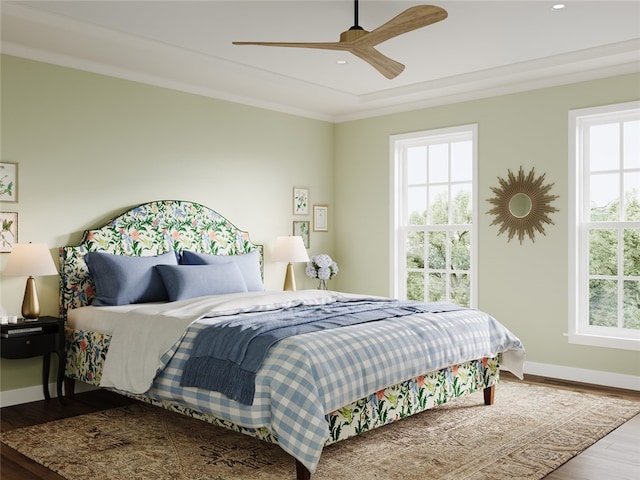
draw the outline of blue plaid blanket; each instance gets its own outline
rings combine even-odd
[[[262,365],[269,350],[275,343],[287,337],[329,329],[400,317],[418,313],[437,313],[455,311],[464,308],[453,304],[432,304],[383,300],[354,301],[322,305],[314,305],[283,309],[258,315],[243,316],[215,324],[201,331],[195,339],[190,357],[185,366],[181,380],[181,386],[204,388],[222,393],[234,400],[247,405],[253,405],[256,374]]]

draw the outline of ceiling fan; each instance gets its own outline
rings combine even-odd
[[[316,43],[294,42],[231,42],[235,45],[252,45],[309,48],[347,51],[367,62],[389,79],[393,79],[405,69],[404,65],[382,54],[373,47],[379,44],[397,36],[437,22],[445,19],[448,15],[445,9],[431,5],[420,5],[409,8],[381,26],[369,32],[358,25],[358,0],[354,0],[355,23],[349,30],[341,33],[339,42],[324,42]]]

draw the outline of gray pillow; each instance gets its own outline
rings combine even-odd
[[[217,265],[158,265],[154,267],[159,271],[171,302],[200,296],[247,292],[247,288],[241,272],[236,264],[231,262]]]
[[[183,265],[219,265],[231,261],[237,265],[244,279],[246,285],[247,291],[265,291],[260,269],[260,258],[258,250],[254,250],[246,254],[234,255],[212,255],[183,250],[180,263]]]
[[[168,301],[168,295],[161,277],[154,267],[159,264],[177,265],[177,260],[175,252],[171,251],[157,256],[132,256],[116,255],[103,252],[91,252],[86,255],[85,259],[96,288],[96,297],[92,305],[99,306],[109,306],[162,301]]]

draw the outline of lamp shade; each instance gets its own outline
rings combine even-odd
[[[309,259],[303,240],[301,236],[279,236],[276,241],[273,252],[273,261],[278,262],[287,262],[291,263],[300,262],[307,262]]]
[[[58,273],[51,255],[46,244],[29,243],[25,244],[14,244],[3,271],[4,275],[23,276],[38,276],[57,275]]]

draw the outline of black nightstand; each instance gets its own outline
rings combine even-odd
[[[58,357],[57,388],[57,395],[61,403],[65,403],[62,393],[62,385],[66,360],[64,330],[65,319],[44,316],[32,321],[19,320],[18,324],[1,324],[0,357],[10,359],[20,359],[43,356],[43,390],[45,399],[50,399],[48,384],[49,378],[51,352],[56,353]]]

